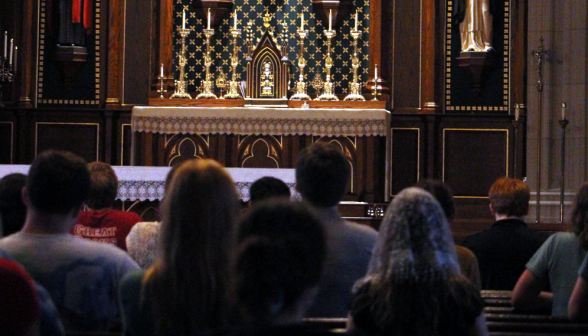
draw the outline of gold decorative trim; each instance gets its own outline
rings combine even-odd
[[[124,164],[124,131],[125,127],[129,127],[131,130],[131,147],[132,145],[132,129],[131,124],[121,124],[121,152],[121,156],[120,165],[123,166]]]
[[[442,142],[443,146],[442,153],[442,181],[445,182],[445,167],[446,145],[446,131],[461,131],[484,132],[506,132],[506,152],[505,154],[506,158],[505,162],[506,162],[505,172],[504,176],[508,177],[509,175],[508,171],[509,165],[509,129],[485,129],[463,128],[443,128],[443,138]],[[454,195],[454,198],[459,198],[482,199],[486,199],[488,196],[460,196]]]
[[[10,142],[10,164],[13,164],[14,145],[14,122],[4,121],[0,121],[0,124],[6,123],[4,124],[10,124],[11,131]]]
[[[35,125],[35,158],[37,157],[38,153],[38,126],[41,125],[89,125],[96,126],[96,133],[97,137],[96,142],[96,161],[99,161],[99,155],[100,133],[100,124],[98,123],[79,123],[57,122],[36,122]]]
[[[417,181],[421,180],[420,179],[420,174],[421,146],[420,140],[421,140],[421,128],[398,128],[392,127],[390,137],[390,145],[391,159],[393,156],[393,134],[394,130],[408,130],[412,131],[416,130],[417,132]],[[391,197],[395,197],[396,196],[391,189],[392,184],[393,180],[393,170],[390,161],[390,171],[389,175],[390,181],[390,188],[389,192]]]

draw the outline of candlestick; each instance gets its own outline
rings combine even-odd
[[[160,77],[163,78],[164,76],[164,65],[165,64],[161,63],[160,70]]]
[[[185,25],[186,19],[185,14],[185,10],[183,10],[182,23],[182,29],[185,29]]]
[[[16,73],[17,69],[18,52],[18,48],[19,47],[15,46],[14,55],[14,62],[13,73]]]
[[[186,38],[190,32],[190,29],[180,29],[178,26],[178,31],[181,37],[181,48],[178,63],[180,67],[180,72],[179,79],[175,81],[175,92],[169,98],[192,98],[187,91],[187,85],[185,67],[188,61],[186,55],[187,51]],[[160,93],[163,97],[163,88]],[[163,79],[161,79],[161,83],[163,84]]]
[[[4,34],[4,52],[3,57],[6,58],[7,54],[7,31],[5,31]]]
[[[211,14],[210,9],[208,9],[207,24],[207,29],[210,30],[210,28]]]
[[[11,38],[10,43],[10,48],[9,55],[10,53],[9,60],[9,65],[12,65],[13,57],[13,38]]]
[[[560,223],[563,223],[564,201],[565,176],[565,154],[566,144],[565,146],[566,140],[566,128],[569,122],[564,116],[559,122],[562,129],[561,132],[561,136],[562,140],[561,145],[561,161],[560,184]],[[562,109],[565,109],[565,103],[562,104]]]
[[[210,40],[214,33],[214,29],[205,29],[204,32],[206,40],[205,39],[206,46],[204,58],[205,76],[202,82],[202,91],[195,99],[217,99],[217,96],[212,92],[213,88],[212,74],[210,72],[210,68],[213,63],[211,56]],[[209,13],[210,16],[210,10]]]
[[[234,28],[236,31],[237,27],[237,13],[235,10],[234,23]]]
[[[324,32],[327,39],[327,54],[325,60],[326,75],[326,79],[323,84],[323,93],[315,100],[326,101],[337,101],[339,100],[335,93],[335,88],[334,84],[331,80],[331,69],[334,64],[333,60],[331,56],[332,50],[332,38],[336,35],[336,31],[330,29]]]
[[[378,101],[377,97],[378,91],[378,71],[378,66],[379,65],[375,64],[374,79],[374,85],[372,89],[373,89],[374,93],[374,98],[371,100],[374,101]]]
[[[239,93],[239,82],[237,81],[237,77],[236,70],[239,63],[237,40],[241,35],[241,30],[235,28],[231,30],[230,31],[232,37],[233,53],[231,56],[231,70],[232,76],[229,82],[229,92],[223,96],[228,99],[238,99],[243,97]],[[235,17],[238,15],[235,11]],[[236,18],[235,20],[235,26],[236,28]]]
[[[561,113],[561,118],[563,121],[566,117],[566,104],[564,101],[561,106],[562,106]]]
[[[358,40],[361,36],[362,32],[357,30],[357,20],[356,21],[356,29],[351,31],[351,35],[353,39],[353,54],[351,58],[352,59],[353,77],[353,81],[350,85],[349,89],[350,93],[343,99],[346,101],[365,101],[365,98],[361,94],[361,84],[359,81],[358,69],[360,64],[358,53]],[[357,18],[357,13],[355,17]]]
[[[327,30],[331,31],[332,29],[332,10],[330,10],[329,15],[329,29]]]
[[[300,43],[299,41],[300,48],[298,56],[298,60],[297,64],[299,69],[299,78],[297,83],[296,81],[295,94],[289,99],[294,100],[300,100],[305,101],[311,99],[307,93],[307,84],[304,80],[304,69],[306,65],[306,61],[304,58],[304,54],[305,50],[304,41],[307,35],[307,31],[301,29],[297,32],[299,37]]]
[[[518,121],[520,117],[520,106],[519,104],[515,104],[515,120]]]

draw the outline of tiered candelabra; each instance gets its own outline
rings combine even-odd
[[[357,25],[354,30],[351,30],[351,35],[353,39],[353,43],[354,51],[352,58],[353,77],[353,81],[350,85],[350,93],[343,99],[346,101],[365,101],[365,98],[361,94],[361,83],[359,83],[358,69],[360,64],[358,54],[358,40],[362,35],[361,31],[357,30]]]
[[[7,53],[8,46],[7,43],[7,34],[5,31],[4,38],[4,52],[3,56],[0,56],[0,107],[5,107],[2,103],[2,87],[3,83],[10,83],[14,81],[14,75],[16,74],[17,64],[17,56],[18,48],[14,46],[14,59],[13,56],[13,39],[10,40],[10,55],[8,58]]]
[[[191,30],[184,27],[182,28],[178,28],[181,38],[181,49],[179,57],[180,75],[178,80],[175,80],[175,91],[170,98],[186,98],[190,99],[191,97],[187,90],[187,85],[185,67],[187,63],[187,59],[186,55],[187,51],[186,38]]]
[[[233,29],[229,29],[232,37],[233,53],[231,57],[231,81],[229,81],[229,92],[223,98],[230,99],[238,99],[243,97],[239,93],[239,83],[236,76],[236,70],[239,63],[238,55],[237,40],[241,35],[241,30],[236,28]]]
[[[209,28],[204,30],[204,32],[206,39],[206,53],[204,57],[205,74],[205,78],[202,84],[202,92],[195,98],[198,99],[206,98],[211,99],[216,99],[217,97],[213,92],[213,86],[212,75],[210,72],[210,67],[212,64],[210,41],[211,38],[214,34],[214,29]]]
[[[324,31],[324,33],[327,39],[327,55],[325,61],[326,73],[326,79],[323,85],[323,93],[316,99],[322,101],[339,101],[338,97],[335,95],[334,84],[331,80],[331,69],[333,66],[333,60],[331,57],[332,49],[331,49],[333,37],[336,35],[336,31],[331,29],[331,23],[329,23],[329,29]],[[329,21],[331,21],[331,14],[329,17]]]
[[[300,74],[299,75],[299,79],[296,83],[295,90],[295,94],[291,98],[291,100],[311,100],[307,92],[307,84],[304,80],[304,70],[306,63],[304,56],[305,48],[304,41],[308,33],[309,32],[301,28],[297,33],[300,41],[299,43],[300,47],[298,57],[298,62],[297,62]]]

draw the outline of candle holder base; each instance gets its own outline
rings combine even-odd
[[[190,99],[192,98],[190,94],[186,92],[186,81],[175,80],[175,85],[176,83],[176,89],[174,93],[170,97],[170,99],[179,98],[186,98]]]
[[[358,94],[352,94],[354,93],[350,94],[344,98],[344,101],[365,101],[366,99],[362,95]]]
[[[215,99],[219,98],[212,92],[212,81],[206,80],[208,81],[203,81],[203,92],[197,95],[195,99]]]
[[[227,99],[239,99],[243,97],[238,93],[238,90],[239,82],[235,81],[230,81],[229,84],[229,92],[222,97],[222,98]]]

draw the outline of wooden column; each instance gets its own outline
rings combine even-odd
[[[439,103],[435,98],[435,91],[436,75],[435,71],[436,45],[437,38],[436,33],[436,4],[440,0],[421,0],[421,37],[420,41],[421,45],[421,60],[420,83],[421,90],[420,103],[422,113],[434,113],[439,110]]]
[[[20,33],[20,42],[18,56],[17,80],[20,85],[18,90],[20,95],[18,102],[18,106],[28,108],[32,107],[35,100],[34,94],[33,71],[36,67],[35,61],[36,50],[33,45],[34,39],[37,35],[36,30],[38,23],[33,18],[38,6],[38,0],[26,0],[21,2],[22,9]]]
[[[108,31],[107,48],[104,48],[107,53],[106,88],[106,94],[105,109],[115,109],[120,108],[122,101],[122,85],[123,71],[124,25],[124,20],[125,0],[109,0],[108,2],[107,21],[106,27],[108,27]]]
[[[172,70],[173,28],[173,0],[159,0],[159,22],[154,23],[153,27],[158,27],[158,31],[156,34],[156,40],[154,45],[158,47],[158,55],[157,62],[154,62],[152,70],[152,82],[155,81],[160,69],[161,62],[164,66],[164,73],[166,77],[170,77]]]
[[[388,73],[386,70],[387,67],[382,64],[383,59],[382,54],[382,0],[370,0],[370,21],[369,34],[370,32],[369,45],[370,54],[369,61],[369,72],[368,81],[371,87],[374,83],[374,69],[376,64],[378,64],[378,75],[381,79],[380,85],[383,87],[383,92],[389,92],[388,82],[389,83]],[[390,55],[386,55],[383,57],[390,57]]]

